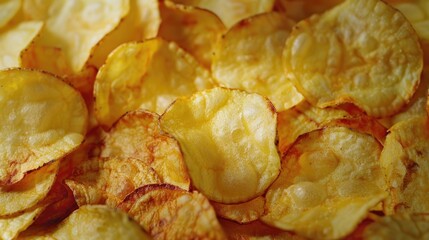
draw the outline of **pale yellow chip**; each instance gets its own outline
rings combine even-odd
[[[131,194],[120,204],[119,208],[127,213],[134,219],[155,239],[225,239],[223,231],[207,198],[197,192],[189,192],[171,185],[164,184],[162,185],[148,185],[135,191]]]
[[[254,221],[260,218],[264,214],[264,210],[265,198],[260,196],[244,203],[234,204],[224,204],[215,202],[211,202],[211,206],[212,205],[217,215],[222,218],[232,220],[238,223],[246,223]]]
[[[401,240],[405,239],[410,240],[414,240],[429,239],[429,214],[416,214],[412,215],[400,214],[401,215],[386,216],[381,218],[377,221],[373,223],[366,227],[362,235],[362,239],[367,240],[381,240],[385,239],[396,240]]]
[[[420,117],[401,122],[395,125],[390,129],[380,160],[387,179],[390,195],[384,204],[384,209],[387,214],[391,214],[396,212],[419,213],[424,213],[429,212],[429,207],[428,194],[429,188],[427,183],[429,182],[429,125],[427,117]]]
[[[131,0],[129,12],[121,21],[118,26],[106,35],[102,39],[93,50],[88,63],[100,68],[104,64],[107,57],[113,50],[121,44],[132,41],[137,41],[152,38],[157,36],[158,30],[161,22],[160,13],[158,0]]]
[[[274,5],[274,0],[230,0],[226,1],[210,0],[173,0],[173,2],[181,3],[182,4],[195,6],[212,11],[217,15],[218,15],[225,25],[225,26],[229,28],[241,20],[261,13],[270,12]]]
[[[47,196],[53,185],[58,171],[59,162],[55,161],[41,168],[28,173],[21,181],[9,186],[0,187],[0,202],[2,203],[0,206],[0,216],[9,216],[26,210],[31,208],[37,204]]]
[[[90,204],[105,204],[114,207],[120,203],[130,193],[142,186],[150,184],[160,183],[160,179],[152,168],[144,162],[137,159],[103,158],[94,158],[83,162],[75,168],[73,176],[65,181],[67,185],[73,192],[76,201],[79,206]]]
[[[338,4],[345,0],[276,0],[274,8],[278,11],[283,12],[288,17],[298,21],[302,20],[309,17],[314,14],[319,14],[324,12],[328,10]]]
[[[146,109],[161,114],[177,97],[191,94],[197,91],[213,87],[210,73],[201,66],[192,56],[185,52],[172,42],[167,42],[159,38],[157,38],[138,43],[126,43],[117,48],[109,57],[106,63],[98,72],[94,87],[96,117],[102,126],[109,127],[125,113],[139,108]]]
[[[19,233],[27,229],[35,220],[38,216],[43,210],[44,209],[43,205],[38,207],[33,208],[35,209],[30,209],[20,214],[9,217],[0,217],[0,239],[15,239]]]
[[[105,157],[133,158],[138,159],[152,168],[159,177],[162,183],[166,183],[174,185],[189,191],[190,184],[190,180],[184,160],[178,143],[174,138],[162,131],[160,124],[159,116],[153,113],[139,110],[127,113],[107,132],[102,145],[100,156]]]
[[[56,228],[53,233],[47,235],[51,236],[55,239],[95,239],[112,240],[123,239],[134,240],[151,239],[149,235],[143,231],[139,225],[128,217],[128,215],[119,210],[102,205],[87,205],[81,207],[75,211]]]
[[[40,31],[43,25],[43,22],[37,21],[27,21],[2,29],[0,32],[0,70],[15,67],[21,67],[21,54],[30,44],[36,36]]]
[[[280,175],[270,187],[266,195],[266,215],[261,218],[264,222],[285,230],[291,230],[305,237],[313,239],[337,239],[343,237],[352,232],[359,222],[365,218],[370,209],[378,204],[386,196],[384,176],[379,163],[379,159],[382,148],[381,144],[372,136],[351,130],[345,127],[327,127],[301,136],[282,158],[282,170]]]
[[[257,94],[250,94],[242,91],[220,88],[216,88],[199,92],[188,98],[180,98],[161,116],[161,125],[164,130],[174,136],[180,144],[192,183],[195,187],[211,200],[222,203],[234,203],[245,202],[263,194],[267,187],[272,183],[279,173],[280,161],[275,144],[276,134],[276,123],[277,115],[271,103],[265,98]]]
[[[159,31],[159,36],[166,40],[175,42],[186,51],[190,53],[203,65],[209,70],[212,62],[213,51],[216,44],[220,39],[222,35],[226,30],[224,25],[216,15],[209,11],[193,7],[176,4],[169,1],[166,1],[160,4],[160,12],[162,20]]]
[[[321,15],[315,15],[297,24],[287,41],[283,55],[284,65],[286,74],[309,102],[320,107],[324,107],[346,103],[353,103],[373,117],[386,117],[398,112],[411,98],[418,86],[423,65],[422,51],[416,34],[412,26],[401,13],[379,0],[348,0]]]
[[[286,76],[283,69],[282,60],[282,52],[286,40],[292,28],[295,23],[280,13],[274,12],[262,14],[242,21],[230,29],[222,38],[215,50],[213,60],[212,71],[214,78],[218,81],[221,86],[240,89],[261,94],[268,97],[273,103],[277,111],[282,111],[290,108],[302,101],[303,97],[296,89],[293,84]]]
[[[86,132],[87,118],[87,110],[83,99],[77,91],[59,79],[47,74],[35,71],[15,69],[0,72],[0,108],[3,112],[0,116],[0,164],[0,185],[11,184],[16,182],[23,178],[25,173],[31,170],[36,169],[51,161],[62,157],[75,148],[82,142]]]
[[[403,1],[387,1],[392,2],[392,6],[402,12],[409,21],[410,21],[420,38],[427,42],[429,39],[429,3],[425,0],[407,0]]]
[[[18,12],[21,6],[21,0],[4,0],[0,2],[0,29],[8,24],[12,19]]]

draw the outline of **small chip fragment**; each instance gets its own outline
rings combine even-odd
[[[222,218],[232,220],[238,223],[246,223],[254,221],[260,218],[264,214],[264,210],[265,198],[260,196],[244,203],[234,204],[223,204],[215,202],[211,202],[211,206],[212,205],[217,215]]]
[[[222,88],[212,88],[214,89],[199,92],[190,97],[177,99],[166,111],[161,118],[161,127],[176,138],[180,144],[192,183],[195,187],[211,200],[222,203],[238,203],[248,201],[262,194],[278,175],[280,167],[280,160],[275,144],[277,115],[271,102],[267,99],[257,94],[250,94],[242,91]]]

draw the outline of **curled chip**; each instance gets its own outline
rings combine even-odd
[[[387,179],[390,195],[384,204],[386,214],[391,214],[395,212],[420,213],[425,213],[429,212],[429,201],[427,201],[429,188],[427,183],[429,182],[429,125],[427,117],[419,117],[398,123],[391,128],[390,132],[387,136],[385,144],[380,160]]]
[[[0,2],[0,28],[1,28],[7,25],[17,13],[19,10],[21,6],[21,0],[4,0]]]
[[[368,115],[376,117],[386,117],[398,112],[411,98],[418,86],[423,65],[422,51],[416,34],[411,25],[401,13],[379,0],[348,0],[321,15],[315,15],[297,24],[287,41],[283,55],[283,62],[287,75],[306,99],[314,105],[321,107],[337,105],[343,103],[352,103],[365,111]]]
[[[30,209],[20,214],[8,217],[0,217],[0,238],[3,239],[15,239],[19,233],[27,229],[35,220],[43,210],[44,209],[43,205],[38,207],[33,208],[35,209]]]
[[[125,211],[143,227],[155,239],[225,239],[221,226],[219,224],[214,211],[209,202],[202,194],[195,192],[191,193],[171,185],[164,184],[162,185],[148,185],[137,190],[128,196],[118,207]]]
[[[404,214],[400,214],[398,215],[386,216],[379,219],[365,228],[363,233],[362,239],[367,240],[392,239],[410,239],[428,239],[429,235],[429,214],[414,214],[410,215]]]
[[[187,5],[197,6],[198,7],[209,10],[213,12],[218,15],[225,25],[228,28],[232,26],[241,20],[258,14],[271,11],[274,5],[274,0],[231,0],[227,1],[209,0],[172,0],[175,2]]]
[[[213,89],[199,92],[188,98],[180,98],[161,116],[161,125],[163,129],[174,136],[180,144],[192,183],[195,187],[211,200],[222,203],[236,203],[248,201],[262,194],[279,174],[280,162],[275,143],[276,133],[276,122],[277,116],[273,106],[267,99],[257,94],[250,94],[242,91],[220,88]]]
[[[166,183],[174,185],[189,191],[190,181],[180,148],[178,142],[173,138],[162,131],[161,129],[158,115],[150,112],[138,110],[140,111],[129,112],[125,115],[117,122],[114,125],[106,135],[101,150],[101,157],[107,157],[112,156],[122,158],[133,158],[141,160],[154,170],[159,177],[162,183]]]
[[[27,21],[2,29],[0,32],[0,70],[4,69],[21,66],[21,54],[30,44],[42,28],[43,23],[39,21]]]
[[[51,161],[62,157],[75,148],[82,142],[86,131],[87,119],[87,110],[84,101],[78,92],[61,80],[50,75],[35,71],[15,69],[0,72],[0,108],[3,112],[0,116],[0,164],[0,185],[10,185],[22,179],[25,173],[38,168]]]
[[[224,204],[213,202],[211,204],[215,211],[218,216],[227,219],[232,220],[239,223],[246,223],[257,220],[264,214],[264,210],[265,198],[260,196],[247,202],[236,204]]]
[[[146,239],[150,239],[150,236],[142,230],[138,224],[132,220],[124,213],[118,210],[102,205],[87,205],[81,207],[75,211],[56,228],[53,233],[47,234],[56,239],[109,239],[113,240],[120,239],[139,240]]]
[[[313,239],[335,239],[343,237],[352,232],[361,220],[365,218],[370,209],[378,204],[385,196],[385,185],[383,173],[378,162],[382,147],[378,141],[371,136],[343,127],[327,127],[320,130],[316,130],[301,136],[282,158],[282,170],[280,175],[270,187],[266,195],[266,215],[261,218],[264,222],[285,230],[292,230],[301,235]]]
[[[120,203],[129,193],[142,186],[149,184],[160,183],[158,176],[152,168],[144,162],[136,159],[102,158],[94,158],[85,161],[75,168],[73,176],[65,181],[66,183],[73,192],[76,201],[79,206],[90,204],[105,204],[114,207]]]
[[[55,161],[44,166],[39,169],[30,172],[20,181],[12,185],[0,187],[0,203],[4,203],[0,205],[0,216],[7,216],[21,212],[31,208],[44,199],[48,194],[54,183],[58,169],[59,161]]]
[[[263,14],[241,21],[227,32],[217,46],[214,55],[212,69],[213,75],[220,85],[230,88],[237,88],[251,92],[255,92],[268,97],[273,103],[277,111],[282,111],[292,107],[304,99],[286,76],[283,69],[281,53],[284,47],[284,44],[295,22],[288,19],[282,14],[275,12],[271,12]]]
[[[193,55],[204,66],[209,69],[212,61],[212,53],[217,41],[218,41],[225,30],[225,26],[216,15],[209,11],[193,7],[176,4],[169,1],[166,1],[160,4],[160,12],[162,20],[159,31],[159,36],[166,40],[175,42],[185,50]]]
[[[179,96],[189,95],[197,91],[212,87],[210,73],[206,70],[191,56],[178,47],[175,43],[156,38],[139,43],[127,43],[122,45],[110,54],[105,64],[98,72],[94,87],[96,117],[102,126],[109,127],[125,113],[140,108],[146,109],[160,114]]]

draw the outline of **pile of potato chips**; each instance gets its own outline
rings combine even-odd
[[[181,0],[2,0],[0,7],[0,239],[429,239],[429,0]]]

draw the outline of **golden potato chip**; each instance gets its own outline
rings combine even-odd
[[[429,214],[421,214],[407,215],[400,215],[386,216],[381,218],[377,221],[373,223],[366,227],[363,233],[363,237],[360,239],[368,240],[389,239],[393,240],[412,239],[428,239],[429,235]]]
[[[98,72],[94,87],[96,117],[102,126],[109,127],[125,113],[140,108],[149,110],[161,114],[177,97],[191,94],[197,91],[213,87],[211,80],[210,73],[206,70],[191,56],[178,47],[175,43],[156,38],[139,43],[127,43],[122,45],[109,55],[106,63]]]
[[[274,9],[281,12],[284,12],[286,16],[294,20],[299,21],[309,17],[314,14],[322,13],[340,3],[345,0],[276,0],[275,3]]]
[[[71,69],[67,62],[66,56],[63,50],[60,48],[48,46],[43,46],[33,41],[21,54],[21,64],[23,68],[37,69],[51,73],[62,77],[67,76],[73,74]],[[52,61],[53,58],[56,61]]]
[[[138,224],[132,220],[124,213],[118,210],[102,205],[87,205],[81,207],[75,211],[56,228],[53,233],[49,234],[51,236],[55,239],[110,239],[114,240],[119,239],[139,240],[144,239],[150,239],[150,236],[142,230]]]
[[[158,4],[158,0],[132,0],[130,3],[129,13],[123,18],[117,27],[106,35],[104,37],[95,47],[92,52],[91,58],[89,59],[89,63],[99,68],[104,64],[107,57],[113,50],[121,44],[132,41],[137,41],[152,38],[157,36],[160,23],[161,22]]]
[[[21,0],[4,0],[0,2],[0,28],[1,28],[8,24],[9,21],[16,15],[19,10],[21,6]]]
[[[264,222],[282,229],[294,231],[300,235],[313,239],[335,239],[343,237],[352,232],[359,222],[365,218],[370,209],[378,204],[386,195],[384,177],[378,160],[382,149],[381,145],[376,139],[369,135],[351,130],[345,127],[327,127],[320,130],[316,130],[301,136],[282,158],[282,170],[279,177],[270,187],[266,195],[266,215],[261,218]]]
[[[420,117],[401,122],[393,126],[389,131],[380,160],[387,179],[390,195],[384,204],[386,214],[391,214],[396,212],[419,213],[424,213],[429,212],[428,190],[429,170],[429,125],[427,117]]]
[[[425,41],[429,41],[429,3],[425,0],[410,0],[406,1],[401,1],[397,2],[387,1],[392,2],[392,6],[401,11],[410,22],[416,31],[419,37]]]
[[[144,162],[136,159],[102,158],[95,158],[83,162],[75,168],[73,176],[65,181],[68,187],[72,190],[76,201],[79,206],[90,204],[105,204],[114,207],[120,203],[129,193],[142,186],[150,184],[160,183],[160,179],[152,168]]]
[[[225,30],[225,27],[221,21],[216,15],[209,11],[193,7],[176,4],[169,1],[160,3],[160,12],[162,20],[159,31],[159,36],[169,41],[174,41],[182,48],[193,55],[199,62],[207,68],[210,69],[212,58],[212,53],[217,42],[221,37]]]
[[[190,183],[190,179],[187,170],[178,142],[173,138],[162,131],[160,124],[158,115],[150,112],[138,110],[139,111],[130,112],[125,115],[117,122],[114,125],[106,135],[103,142],[100,156],[105,157],[134,158],[141,160],[154,170],[159,177],[162,183],[166,183],[174,185],[189,191]]]
[[[155,239],[226,239],[217,219],[215,213],[208,200],[202,194],[195,192],[189,192],[171,185],[165,184],[159,185],[148,185],[138,189],[128,196],[118,207],[125,211],[134,219]]]
[[[306,99],[314,105],[321,107],[337,105],[343,103],[352,103],[362,109],[369,115],[375,117],[386,117],[398,112],[411,98],[418,86],[423,65],[422,52],[417,36],[411,25],[401,13],[379,0],[348,0],[321,15],[316,15],[297,24],[287,41],[283,55],[283,62],[287,75]]]
[[[246,223],[257,220],[264,214],[264,210],[265,198],[261,196],[243,203],[235,204],[225,204],[214,202],[210,202],[218,216],[227,219],[232,220],[239,223]]]
[[[44,21],[48,18],[51,5],[56,0],[23,0],[21,8],[23,17],[21,18],[25,19],[40,20]]]
[[[87,110],[83,99],[77,91],[59,79],[50,75],[35,71],[15,69],[0,72],[0,108],[3,112],[0,116],[0,157],[0,185],[12,184],[23,178],[25,173],[31,170],[36,169],[51,161],[62,157],[75,148],[82,142],[86,131],[87,119]]]
[[[0,239],[15,239],[19,233],[23,231],[29,227],[43,210],[45,208],[42,206],[40,206],[33,209],[27,210],[26,212],[20,213],[20,214],[8,217],[0,217]]]
[[[0,206],[0,216],[6,216],[18,213],[26,210],[34,206],[46,197],[53,185],[55,180],[59,165],[58,161],[54,161],[36,170],[30,172],[20,181],[12,185],[0,187],[0,202],[2,203]]]
[[[33,40],[42,28],[43,23],[39,21],[27,21],[5,28],[0,31],[0,70],[15,67],[20,67],[21,63],[20,56],[21,58],[21,53]]]
[[[274,5],[274,0],[231,0],[227,1],[209,0],[174,0],[172,1],[181,4],[195,6],[212,11],[217,15],[218,15],[225,25],[228,28],[232,26],[241,20],[258,14],[267,12],[271,11]]]
[[[272,104],[265,98],[257,94],[250,94],[242,91],[220,88],[213,89],[199,92],[188,98],[179,98],[166,111],[161,118],[161,127],[176,138],[180,144],[193,185],[209,199],[221,203],[236,203],[248,201],[262,194],[278,175],[280,167],[280,160],[275,144],[277,115]]]
[[[268,97],[273,103],[277,111],[282,111],[290,108],[302,101],[303,97],[296,89],[292,83],[285,75],[282,64],[282,57],[281,53],[284,47],[284,44],[295,22],[290,20],[280,13],[274,12],[262,14],[242,21],[230,29],[223,37],[215,49],[212,68],[213,75],[220,85],[231,88],[235,88],[257,93]]]

